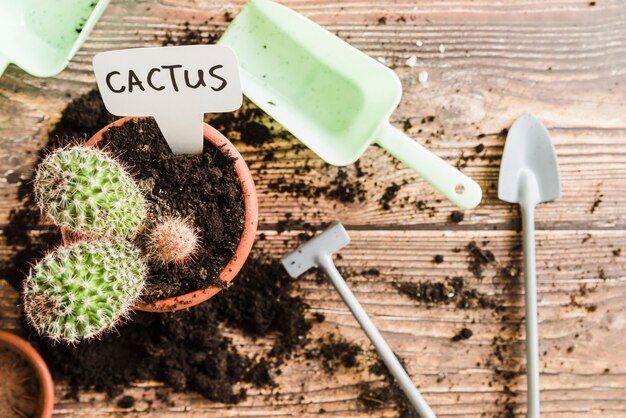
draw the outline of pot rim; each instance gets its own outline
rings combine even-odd
[[[230,141],[222,134],[210,125],[203,123],[203,131],[204,139],[208,141],[223,153],[227,153],[235,159],[234,166],[236,173],[240,180],[244,201],[244,226],[239,243],[232,257],[219,275],[217,279],[229,284],[240,270],[248,257],[254,242],[258,221],[258,205],[256,189],[249,169],[242,156]],[[168,312],[180,310],[197,305],[209,299],[221,291],[224,287],[209,287],[184,294],[151,302],[139,302],[133,309],[149,312]],[[114,121],[100,130],[87,141],[86,145],[94,147],[102,138],[104,133],[112,127],[120,126],[127,122],[133,120],[145,119],[149,117],[135,117],[127,116]]]
[[[0,345],[3,345],[17,352],[27,360],[35,372],[39,381],[39,386],[40,390],[39,399],[41,418],[48,418],[52,417],[54,406],[54,383],[49,370],[45,362],[41,356],[30,343],[14,334],[7,331],[0,330]]]

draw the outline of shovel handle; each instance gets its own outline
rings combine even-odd
[[[524,170],[520,176],[520,193],[519,197],[521,210],[523,231],[524,263],[525,301],[526,346],[527,356],[527,418],[540,418],[539,353],[538,320],[536,268],[534,210],[538,200],[538,188],[536,178]]]
[[[482,192],[480,186],[470,178],[419,144],[395,127],[387,123],[383,127],[377,137],[377,143],[413,170],[448,199],[461,208],[468,209],[476,207],[481,202]]]

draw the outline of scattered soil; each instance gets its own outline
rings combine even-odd
[[[426,201],[422,200],[420,200],[414,203],[418,211],[423,212],[427,212],[430,218],[434,217],[437,213],[437,209],[435,206],[429,205]]]
[[[325,171],[335,172],[335,175],[327,180],[324,185],[317,184],[316,178],[306,178],[294,179],[282,177],[273,180],[268,183],[268,189],[293,196],[313,200],[323,197],[345,204],[357,202],[364,203],[368,197],[362,181],[357,180],[364,175],[360,168],[358,161],[350,168],[333,167],[329,165],[324,166]],[[301,170],[307,172],[311,171],[310,166],[306,166]]]
[[[324,370],[328,373],[336,373],[341,367],[348,368],[353,368],[359,365],[358,357],[362,350],[360,346],[335,335],[332,333],[318,339],[317,342],[319,346],[317,349],[309,350],[306,354],[306,359],[320,359]]]
[[[489,250],[484,249],[479,246],[476,242],[473,241],[468,244],[466,248],[468,252],[470,257],[470,261],[468,265],[468,269],[476,278],[480,279],[482,278],[483,270],[486,265],[491,264],[495,262],[495,257],[493,253]]]
[[[399,292],[424,305],[428,308],[443,304],[453,304],[460,309],[494,309],[498,310],[500,305],[498,299],[481,293],[474,289],[466,289],[465,280],[461,277],[455,277],[453,278],[447,278],[443,281],[439,282],[434,282],[428,281],[421,283],[410,283],[406,282],[394,284]]]
[[[242,141],[247,145],[259,148],[266,146],[279,139],[286,139],[290,136],[283,131],[275,128],[276,123],[272,121],[270,117],[245,98],[242,107],[234,112],[224,113],[211,117],[209,124],[221,132],[232,141]]]
[[[519,376],[525,373],[519,359],[524,357],[519,343],[523,317],[512,318],[507,307],[522,304],[520,293],[510,291],[521,286],[519,267],[508,265],[498,269],[498,274],[502,277],[501,296],[495,297],[483,294],[474,289],[467,289],[463,277],[446,278],[443,282],[403,283],[394,284],[398,291],[428,308],[440,305],[455,304],[458,309],[490,309],[495,319],[501,323],[500,330],[491,343],[491,352],[484,361],[478,363],[477,367],[484,367],[493,371],[488,386],[499,388],[501,391],[495,403],[499,410],[493,416],[499,418],[515,418],[518,399]],[[497,265],[494,255],[484,247],[488,244],[484,241],[481,246],[475,242],[471,242],[465,247],[469,253],[468,262],[468,270],[476,277],[480,278],[486,268]],[[384,389],[372,390],[370,385],[364,385],[359,399],[367,410],[374,411],[386,405],[386,400],[393,386],[389,385]],[[454,342],[460,342],[473,336],[471,329],[463,327],[450,340]],[[572,304],[583,307],[575,301],[572,296]],[[586,289],[581,289],[581,297]],[[521,249],[515,249],[511,251],[521,251]]]
[[[324,182],[319,181],[319,175],[311,176],[305,176],[315,169],[307,163],[296,170],[297,177],[290,177],[281,176],[270,180],[267,186],[269,190],[309,200],[314,200],[323,197],[345,204],[357,202],[362,203],[366,201],[367,194],[361,179],[366,176],[358,161],[353,165],[349,167],[336,167],[326,164],[322,165],[318,172],[324,173]],[[298,142],[287,132],[278,128],[278,124],[266,114],[248,100],[244,100],[243,106],[234,113],[225,113],[212,117],[209,122],[214,127],[234,142],[241,141],[257,150],[262,150],[263,156],[260,171],[264,172],[266,164],[276,160],[276,152],[273,147],[277,141],[290,141],[292,150],[298,153],[306,148]]]
[[[0,386],[0,417],[7,418],[23,418],[30,417],[34,418],[39,415],[37,410],[40,393],[39,382],[34,370],[30,364],[21,354],[7,347],[0,346],[0,380],[2,383]]]
[[[70,102],[63,112],[61,119],[52,130],[49,135],[48,149],[55,148],[77,140],[87,140],[101,129],[118,118],[109,113],[105,107],[98,90],[94,89]]]
[[[135,398],[131,396],[127,395],[128,396],[124,396],[118,400],[116,404],[120,408],[129,409],[127,408],[132,408],[135,404]]]
[[[277,222],[276,229],[277,234],[280,234],[286,231],[297,230],[304,230],[313,234],[316,229],[313,225],[299,218],[294,218],[290,212],[287,212],[284,214],[285,218]]]
[[[148,219],[146,231],[150,231],[153,224],[168,215],[179,216],[190,219],[197,229],[201,244],[190,261],[182,264],[164,264],[156,260],[149,262],[149,280],[143,298],[149,302],[186,293],[211,286],[224,286],[218,279],[219,274],[233,256],[242,234],[244,222],[244,204],[240,182],[233,168],[233,160],[205,140],[204,152],[199,155],[176,155],[172,153],[154,120],[150,118],[143,120],[132,120],[119,127],[113,127],[106,132],[98,146],[111,151],[128,167],[145,194],[148,204]],[[145,249],[147,242],[146,236],[140,234],[137,241],[140,247]]]
[[[343,203],[352,203],[357,201],[361,203],[365,202],[367,197],[366,192],[361,182],[352,178],[347,170],[342,168],[338,168],[335,178],[330,180],[328,189],[324,191],[325,196]],[[364,176],[357,161],[354,166],[356,172],[355,175],[358,178]]]
[[[602,199],[603,195],[601,193],[594,201],[590,209],[590,213],[592,214],[595,213],[596,209],[599,207],[603,200]]]
[[[456,342],[463,340],[467,340],[473,336],[473,332],[471,329],[467,328],[463,328],[457,332],[451,339],[451,341]]]
[[[357,399],[362,409],[368,412],[373,413],[385,407],[392,406],[398,411],[398,416],[402,418],[420,418],[400,387],[396,382],[394,377],[390,373],[386,366],[382,360],[378,360],[370,366],[369,370],[372,374],[383,377],[382,382],[367,382],[359,385],[359,394]],[[401,363],[406,367],[402,359],[398,357]]]
[[[270,352],[273,363],[278,364],[296,348],[306,343],[306,336],[311,326],[310,321],[305,318],[305,310],[307,306],[300,297],[290,295],[296,281],[288,276],[280,262],[258,254],[250,257],[237,277],[236,287],[228,290],[225,297],[219,298],[215,304],[218,319],[231,328],[242,330],[245,335],[253,337],[261,337],[276,333],[281,336],[275,342]],[[315,320],[321,322],[319,316]]]
[[[515,341],[515,337],[509,335],[505,336],[495,336],[492,341],[491,345],[492,349],[492,356],[487,362],[487,366],[489,366],[494,370],[494,374],[489,386],[498,385],[502,387],[502,394],[496,402],[502,409],[493,417],[500,418],[515,418],[518,401],[518,394],[517,389],[518,383],[518,377],[526,372],[519,363],[518,357],[524,354],[516,352]]]
[[[192,28],[189,22],[184,22],[182,29],[175,31],[165,31],[165,37],[161,42],[161,46],[191,45],[202,44],[214,44],[219,38],[218,34],[208,30],[204,30],[200,28]],[[204,21],[202,27],[207,27],[209,23],[208,21]]]
[[[577,296],[583,298],[589,294],[596,291],[596,287],[591,288],[587,287],[587,283],[584,283],[579,286],[579,290],[578,295],[570,294],[570,302],[568,305],[572,307],[585,309],[587,312],[592,313],[597,310],[597,304],[583,304],[577,301]]]
[[[501,292],[505,301],[496,310],[496,318],[500,321],[501,325],[499,332],[491,341],[491,353],[485,361],[485,366],[494,371],[488,386],[501,387],[501,393],[496,403],[500,410],[493,417],[500,418],[513,418],[519,414],[517,409],[519,403],[518,394],[521,387],[519,377],[525,373],[520,359],[524,358],[523,347],[520,343],[522,336],[523,313],[518,313],[512,318],[512,314],[505,305],[515,306],[523,304],[522,294],[516,292],[512,292],[511,289],[518,289],[522,287],[519,268],[511,265],[499,269],[502,277]],[[511,251],[521,251],[521,249]]]
[[[391,207],[390,204],[396,197],[401,188],[401,186],[395,183],[393,183],[386,188],[384,193],[380,199],[379,202],[381,206],[384,210],[390,210]]]
[[[449,218],[451,222],[455,223],[459,223],[463,221],[465,216],[463,211],[456,210],[452,212],[451,213]]]

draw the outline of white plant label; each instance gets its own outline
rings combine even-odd
[[[97,54],[92,61],[98,86],[107,110],[116,116],[153,116],[173,152],[181,154],[201,154],[203,147],[203,114],[235,111],[242,105],[242,93],[237,58],[229,47],[218,45],[195,45],[189,46],[142,48],[109,51]]]

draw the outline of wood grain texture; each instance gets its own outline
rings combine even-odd
[[[496,199],[498,169],[504,138],[497,134],[523,112],[530,111],[547,124],[557,148],[563,183],[563,199],[537,208],[537,253],[542,374],[542,409],[544,417],[626,417],[626,367],[623,344],[626,337],[626,254],[616,256],[612,251],[626,247],[626,91],[626,8],[622,1],[599,0],[592,8],[587,1],[521,1],[506,3],[490,1],[308,1],[292,0],[283,3],[306,15],[373,57],[382,57],[401,76],[404,98],[391,120],[399,126],[410,120],[409,134],[477,180],[485,191],[482,206],[466,213],[464,222],[452,225],[447,219],[454,207],[379,148],[371,147],[361,160],[364,188],[374,196],[365,203],[342,204],[323,197],[314,202],[272,191],[267,186],[286,176],[324,185],[337,174],[307,150],[295,152],[296,139],[282,139],[268,144],[278,159],[267,164],[258,150],[238,143],[255,176],[260,199],[261,230],[268,238],[256,246],[278,257],[293,248],[297,231],[276,234],[276,226],[288,212],[315,225],[339,219],[348,227],[354,242],[343,250],[339,266],[354,272],[348,281],[393,348],[408,361],[408,370],[440,417],[498,416],[503,387],[486,364],[498,363],[492,340],[500,334],[510,347],[501,367],[515,370],[524,364],[524,336],[518,325],[523,317],[522,283],[502,276],[501,267],[521,265],[518,210]],[[64,72],[51,79],[35,79],[12,65],[0,79],[0,226],[6,224],[10,209],[17,206],[17,186],[31,172],[37,151],[68,101],[94,87],[91,60],[95,53],[110,49],[159,45],[167,34],[181,34],[186,22],[211,34],[225,29],[224,11],[235,12],[244,2],[168,0],[140,2],[113,0],[89,39]],[[298,359],[285,364],[274,393],[249,390],[249,399],[236,407],[211,403],[192,393],[173,394],[174,406],[156,400],[156,392],[167,390],[155,382],[139,382],[126,392],[139,400],[130,413],[98,393],[82,392],[79,402],[64,399],[65,386],[58,382],[56,415],[78,417],[150,417],[298,416],[366,417],[356,404],[357,383],[378,379],[363,369],[326,376],[319,365]],[[460,310],[449,304],[428,309],[399,294],[391,283],[441,280],[448,276],[464,276],[468,287],[504,300],[505,310]],[[312,312],[324,312],[328,321],[312,328],[313,337],[334,330],[368,348],[367,340],[331,286],[306,275],[298,285]],[[480,280],[467,271],[467,242],[484,242],[497,258]],[[16,291],[0,280],[0,328],[19,331]],[[388,185],[407,182],[387,212],[377,201]],[[525,381],[522,375],[511,382],[517,414],[523,417]],[[267,349],[272,340],[250,341],[232,333],[241,350],[252,352]],[[471,339],[453,344],[450,339],[462,326],[474,330]],[[416,74],[423,69],[430,75],[426,85],[419,84]],[[13,253],[0,237],[0,257]],[[357,274],[368,267],[380,270],[380,276]],[[313,170],[295,175],[295,170],[307,163]],[[404,63],[414,54],[418,63],[414,69]],[[394,416],[394,411],[385,408],[374,416]],[[431,262],[436,253],[446,258],[442,265]],[[475,147],[481,143],[486,148],[477,156]],[[420,122],[432,114],[433,122]],[[377,23],[385,15],[386,25]]]

